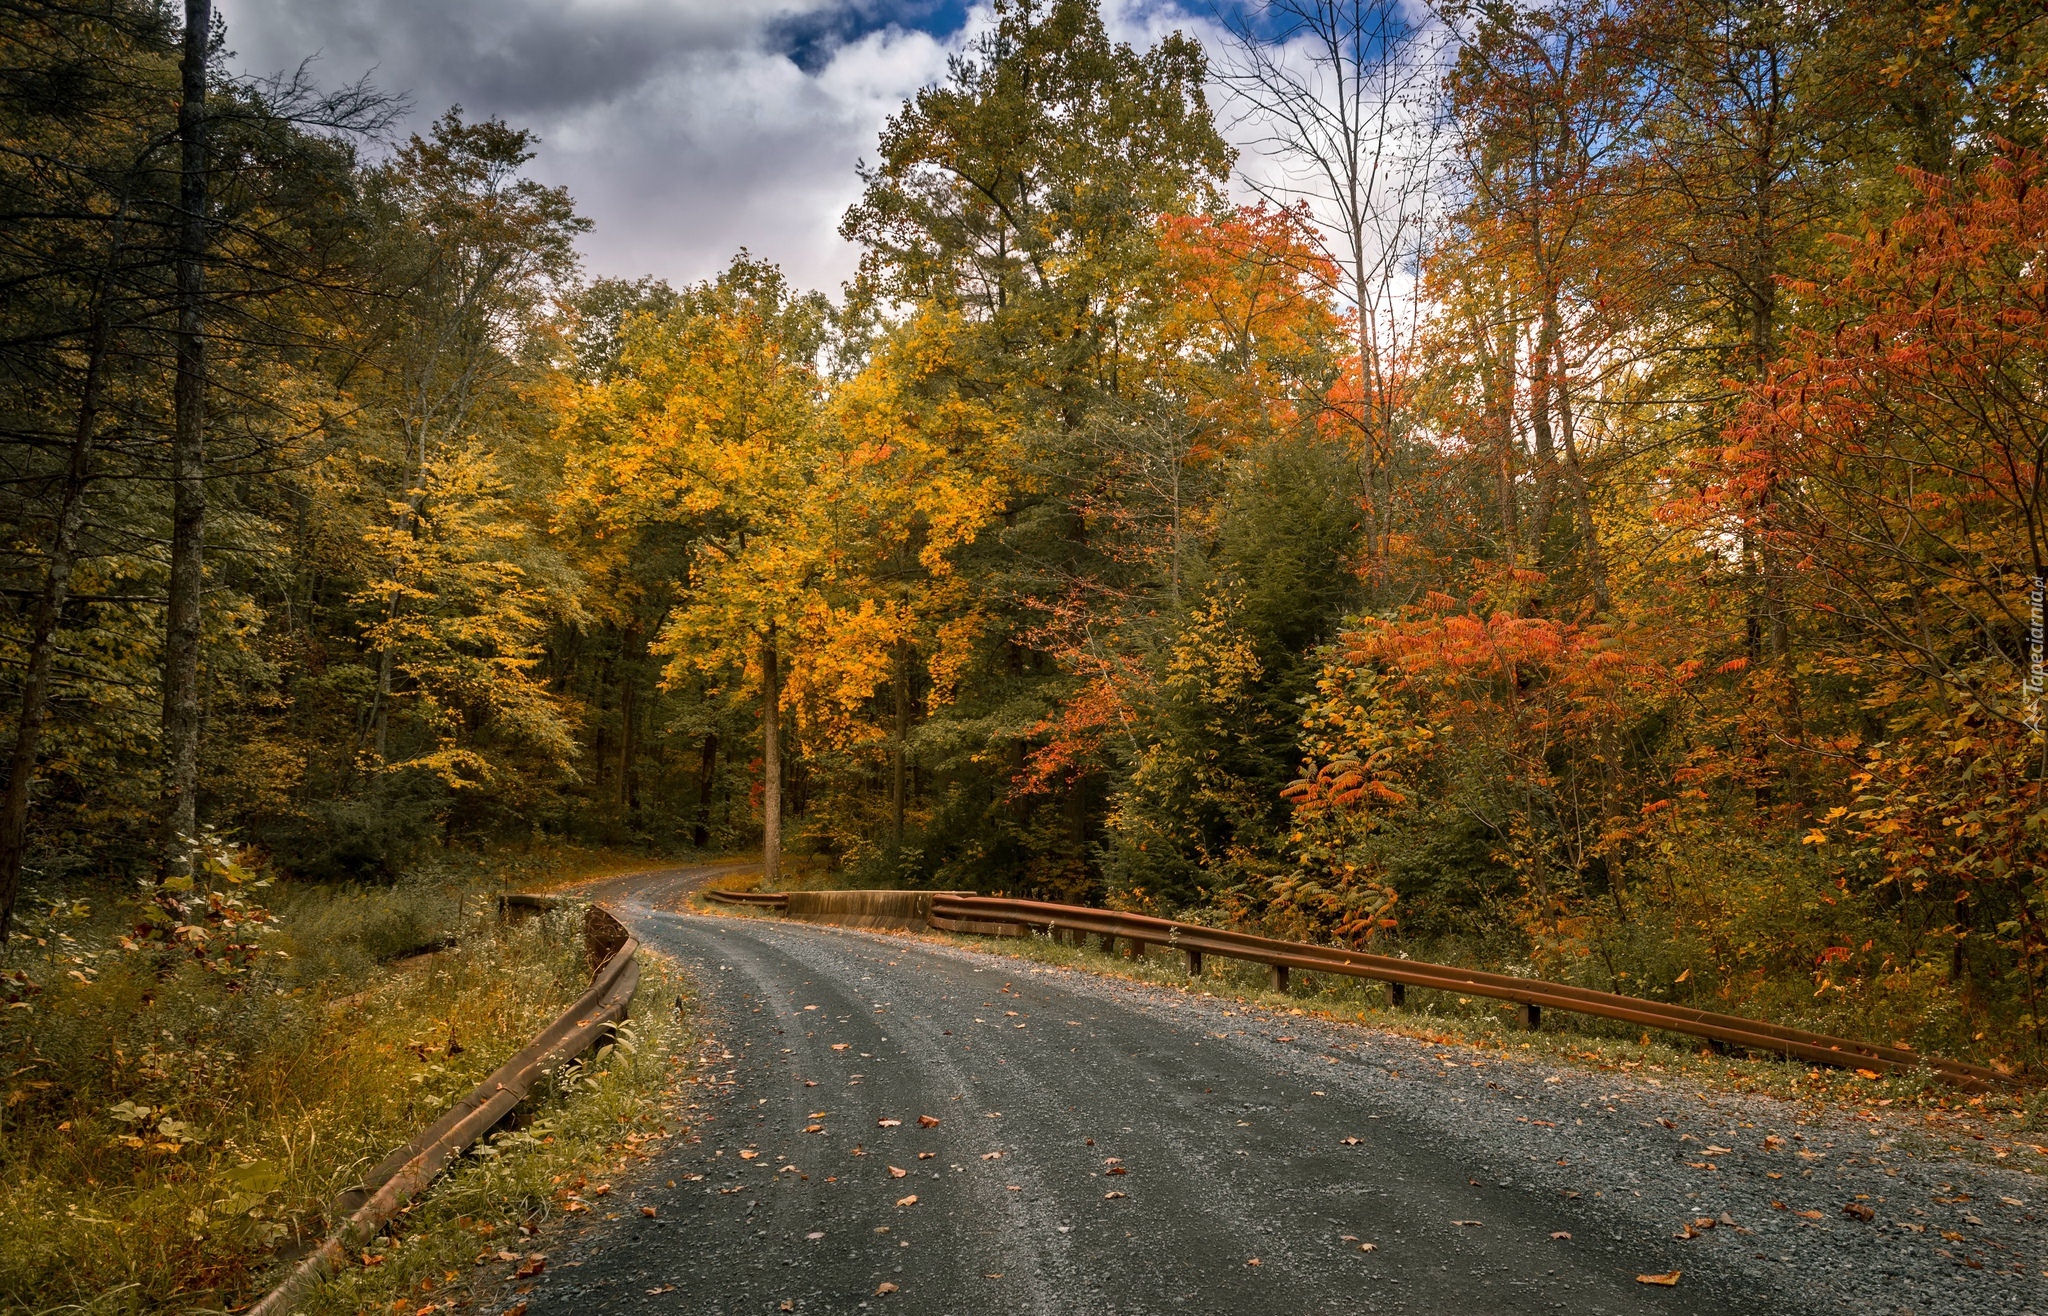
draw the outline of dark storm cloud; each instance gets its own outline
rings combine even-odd
[[[229,27],[229,43],[247,68],[277,70],[313,54],[330,74],[376,67],[380,84],[399,90],[430,88],[495,106],[506,114],[546,112],[603,101],[637,84],[683,53],[742,49],[758,26],[740,5],[615,4],[546,4],[531,0],[329,0],[221,0]]]

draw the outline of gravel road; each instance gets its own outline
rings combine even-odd
[[[655,1312],[1156,1313],[1836,1312],[2048,1314],[2048,1197],[2038,1176],[1927,1154],[1908,1127],[1843,1117],[1814,1123],[1784,1101],[1701,1092],[1683,1081],[1568,1069],[1010,959],[913,938],[658,909],[703,876],[700,869],[605,883],[602,892],[649,946],[673,956],[696,981],[705,1050],[688,1133],[603,1200],[609,1218],[546,1233],[547,1268],[522,1296],[531,1315]],[[1653,1288],[1635,1277],[1677,1271],[1676,1285]]]

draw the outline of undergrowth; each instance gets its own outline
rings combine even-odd
[[[282,886],[240,866],[236,855],[217,851],[198,890],[139,889],[127,899],[76,900],[49,893],[19,920],[0,981],[0,1059],[7,1077],[0,1112],[0,1170],[11,1188],[0,1200],[0,1311],[89,1313],[202,1312],[243,1305],[287,1257],[325,1236],[331,1200],[527,1042],[589,985],[578,915],[565,911],[513,926],[498,922],[486,883],[442,870],[376,888]],[[616,1051],[590,1091],[561,1092],[554,1119],[617,1106],[641,1070]],[[579,1130],[540,1158],[551,1162],[583,1144]],[[516,1141],[494,1158],[525,1165]],[[643,1025],[632,1054],[649,1044]]]

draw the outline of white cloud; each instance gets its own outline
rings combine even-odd
[[[837,237],[838,218],[858,196],[857,160],[872,159],[883,122],[918,88],[944,77],[947,58],[990,21],[986,6],[971,11],[965,28],[945,38],[887,26],[838,47],[808,72],[776,47],[791,19],[845,7],[841,0],[219,0],[239,67],[256,73],[278,71],[316,54],[315,78],[332,85],[370,73],[377,85],[412,98],[408,130],[421,128],[454,102],[473,118],[494,114],[541,136],[534,176],[568,187],[596,228],[583,244],[590,273],[625,277],[652,274],[680,283],[712,276],[741,245],[782,265],[795,282],[833,291],[854,269],[858,252]],[[1213,43],[1220,34],[1214,23],[1155,0],[1107,0],[1103,16],[1112,36],[1143,47],[1177,27]]]

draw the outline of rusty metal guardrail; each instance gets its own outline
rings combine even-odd
[[[591,987],[531,1043],[482,1082],[430,1127],[393,1153],[337,1202],[342,1223],[244,1316],[285,1316],[305,1290],[340,1266],[350,1251],[365,1245],[460,1153],[504,1119],[525,1098],[537,1080],[596,1045],[606,1029],[625,1019],[638,983],[637,942],[617,919],[593,905],[585,919],[586,950],[595,965]],[[502,899],[500,910],[555,908],[553,897]]]
[[[1404,1003],[1405,989],[1411,986],[1508,1001],[1518,1005],[1524,1026],[1535,1028],[1547,1007],[1698,1037],[1722,1046],[1827,1065],[1884,1072],[1930,1072],[1955,1085],[1980,1090],[2014,1081],[2010,1076],[1988,1067],[1931,1057],[1907,1048],[1862,1042],[1694,1008],[1504,974],[1270,938],[1136,914],[1034,901],[941,895],[934,899],[930,925],[941,930],[980,931],[996,924],[1027,933],[1102,937],[1106,950],[1120,940],[1139,953],[1148,945],[1185,951],[1190,974],[1199,974],[1205,954],[1266,964],[1272,971],[1274,987],[1284,990],[1290,969],[1386,981],[1396,1005]]]

